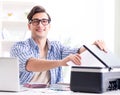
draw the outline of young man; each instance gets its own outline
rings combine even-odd
[[[20,80],[21,84],[23,84],[29,82],[33,82],[49,84],[54,84],[62,81],[62,70],[61,66],[67,66],[66,62],[70,61],[74,62],[76,65],[80,65],[81,64],[80,60],[81,58],[79,54],[83,52],[85,49],[81,47],[82,48],[72,48],[63,46],[60,42],[56,41],[49,41],[47,38],[47,36],[48,32],[49,32],[51,19],[49,15],[46,11],[42,6],[34,6],[30,12],[27,17],[28,19],[28,27],[31,32],[31,38],[27,39],[26,41],[22,41],[15,43],[11,49],[11,56],[19,58],[20,66]],[[95,41],[93,44],[97,45],[101,50],[105,50],[105,45],[103,41]]]

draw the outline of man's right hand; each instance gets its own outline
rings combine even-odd
[[[81,64],[81,60],[80,62],[81,58],[80,54],[70,54],[69,56],[65,57],[62,61],[62,66],[68,66],[67,62],[71,61],[76,65],[80,65]]]

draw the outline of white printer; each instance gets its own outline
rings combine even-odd
[[[72,66],[71,69],[70,88],[71,90],[77,92],[85,92],[98,93],[102,93],[108,91],[115,90],[119,90],[120,88],[120,62],[119,58],[118,58],[111,53],[106,53],[100,50],[98,47],[94,46],[88,48],[88,46],[84,45],[83,46],[88,50],[86,51],[96,59],[98,60],[97,65],[93,59],[88,56],[87,61],[87,63],[85,63],[86,60],[82,61],[83,63],[82,62],[81,66]],[[91,63],[92,62],[94,63]]]

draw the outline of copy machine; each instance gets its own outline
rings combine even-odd
[[[81,61],[84,62],[79,66],[72,66],[71,69],[70,87],[71,90],[77,92],[85,92],[98,93],[102,93],[108,91],[115,90],[119,90],[120,88],[120,63],[119,58],[118,58],[111,53],[106,53],[98,49],[98,47],[94,46],[88,47],[90,46],[83,45],[87,50],[87,54],[82,54],[81,57],[85,58],[85,56],[87,57],[86,60]],[[92,59],[93,56],[95,58],[93,59]],[[91,56],[92,56],[91,59],[90,56]],[[87,61],[87,62],[84,61],[88,60]],[[93,61],[96,60],[98,61]]]

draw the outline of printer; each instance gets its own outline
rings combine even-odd
[[[75,65],[71,67],[71,71],[70,84],[70,89],[75,92],[81,92],[98,93],[102,93],[107,91],[118,90],[120,89],[120,62],[119,58],[118,58],[111,53],[105,53],[105,52],[100,50],[98,47],[94,46],[89,46],[83,45],[86,50],[87,53],[86,54],[82,54],[81,57],[84,57],[81,59],[85,59],[83,58],[87,59],[81,62],[83,63],[79,66],[75,66]],[[91,55],[92,57],[89,56],[87,55]],[[96,62],[93,60],[97,60]],[[94,57],[94,59],[91,58]],[[87,61],[87,62],[84,61],[88,60]]]

